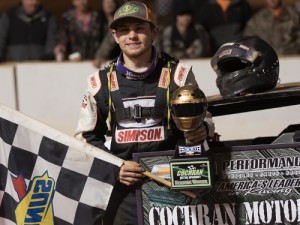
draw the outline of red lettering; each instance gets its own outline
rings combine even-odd
[[[140,141],[145,141],[147,137],[146,138],[147,132],[146,130],[142,130],[141,133]]]
[[[119,140],[116,142],[123,142],[124,138],[124,131],[120,131],[119,133],[118,131],[118,136],[117,140]]]
[[[92,87],[93,88],[95,89],[97,87],[97,83],[95,77],[93,76],[89,78],[91,79],[90,80]]]
[[[111,89],[114,90],[116,89],[116,81],[114,77],[115,76],[112,76],[111,81]]]
[[[127,130],[126,133],[125,138],[126,136],[125,141],[126,142],[132,142],[137,141],[137,130]]]
[[[152,129],[148,131],[148,135],[147,136],[148,140],[153,140],[154,132],[154,130]]]
[[[182,81],[183,80],[186,69],[183,67],[182,67],[179,72],[178,79],[180,81]]]
[[[168,84],[168,71],[166,68],[162,73],[159,84],[159,87],[163,88],[167,88]]]
[[[117,143],[124,143],[141,142],[160,141],[164,139],[163,129],[163,127],[159,127],[161,128],[154,128],[134,129],[130,129],[116,132],[116,139]]]
[[[155,129],[154,139],[156,140],[160,140],[161,138],[161,129]]]
[[[163,85],[161,86],[166,87],[167,82],[166,73],[163,75],[162,84]]]
[[[138,140],[138,139],[140,135],[141,131],[139,130],[137,130],[136,139],[137,142]]]

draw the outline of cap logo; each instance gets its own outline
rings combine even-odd
[[[126,4],[125,6],[124,4],[124,8],[123,6],[118,13],[118,16],[124,16],[128,15],[133,14],[139,11],[139,8],[136,6],[130,4]]]

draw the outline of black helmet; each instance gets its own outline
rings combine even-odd
[[[279,64],[278,57],[274,49],[265,41],[255,36],[243,37],[234,41],[224,44],[220,47],[211,60],[211,65],[217,76],[216,83],[221,95],[226,98],[249,93],[257,93],[266,91],[272,89],[277,85],[279,77]]]

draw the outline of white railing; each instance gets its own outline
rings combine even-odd
[[[63,131],[68,134],[72,134],[76,126],[82,99],[86,86],[86,77],[96,70],[90,61],[76,63],[70,62],[42,62],[10,63],[0,64],[0,102],[25,114]],[[245,139],[266,136],[276,136],[290,124],[300,124],[300,105],[292,106],[224,116],[215,117],[216,130],[221,136],[221,140],[228,140]],[[184,63],[193,65],[193,70],[200,87],[204,92],[208,96],[220,94],[215,84],[216,76],[210,65],[210,59],[195,59],[193,60],[181,60]],[[282,57],[280,60],[280,75],[281,83],[295,82],[299,82],[300,61],[300,57]]]

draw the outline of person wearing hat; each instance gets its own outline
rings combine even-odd
[[[175,17],[175,22],[171,25],[167,26],[163,31],[161,35],[161,50],[179,59],[186,58],[195,58],[206,57],[210,55],[210,39],[209,35],[203,26],[195,22],[192,15],[192,8],[186,0],[177,0],[174,7]]]
[[[143,178],[144,169],[136,162],[132,161],[132,153],[159,151],[174,149],[179,139],[185,138],[192,143],[201,143],[209,136],[214,136],[214,125],[210,114],[208,113],[203,124],[193,131],[183,132],[177,128],[170,114],[170,97],[177,88],[186,84],[197,85],[191,66],[183,64],[166,54],[157,51],[152,44],[158,33],[158,28],[153,14],[146,4],[136,1],[128,1],[117,9],[114,15],[114,19],[110,25],[114,39],[119,44],[121,51],[119,57],[104,68],[88,76],[88,87],[83,99],[80,116],[75,134],[80,139],[109,152],[125,160],[118,174],[118,181],[115,185],[105,215],[103,225],[137,225],[137,215],[135,193],[135,188]],[[105,146],[105,135],[112,135],[109,149]]]

